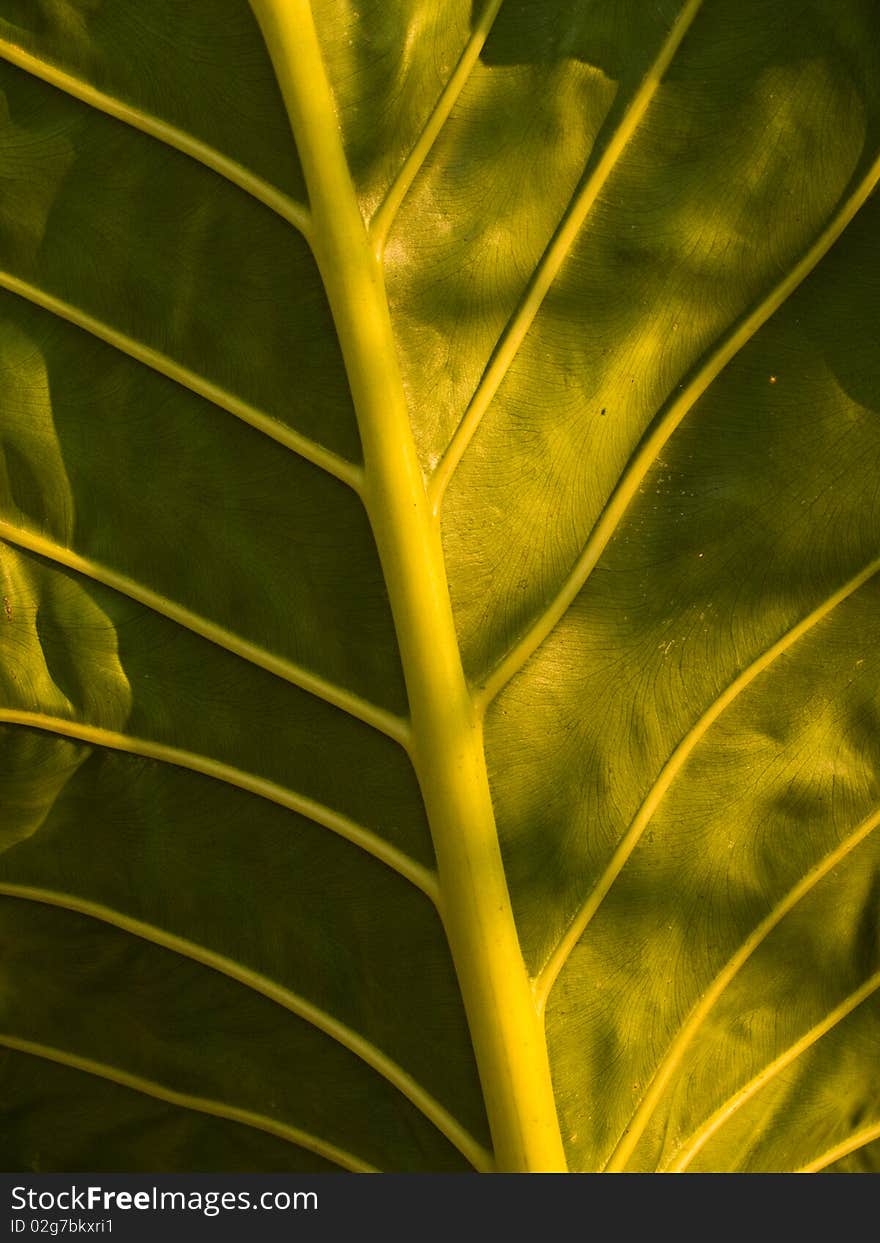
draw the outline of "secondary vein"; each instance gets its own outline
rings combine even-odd
[[[711,1137],[729,1121],[737,1111],[787,1067],[842,1021],[880,988],[880,972],[876,972],[861,987],[850,994],[821,1021],[810,1029],[729,1098],[678,1147],[662,1168],[674,1173],[684,1172]]]
[[[53,541],[0,519],[0,538],[107,586],[244,660],[276,676],[383,733],[406,749],[409,741],[409,729],[406,721],[340,686],[334,684],[300,665],[285,659],[233,633],[184,607],[166,596]]]
[[[478,1170],[485,1172],[492,1168],[491,1157],[460,1123],[404,1069],[369,1040],[303,997],[259,972],[204,946],[91,900],[38,887],[0,881],[0,895],[50,906],[87,916],[196,962],[225,976],[275,1003],[305,1021],[352,1053],[389,1083],[417,1108]]]
[[[310,223],[307,209],[237,162],[193,136],[129,103],[110,95],[4,39],[0,39],[0,58],[98,111],[111,116],[197,161],[269,208],[296,228],[308,242],[310,235]]]
[[[871,562],[796,624],[738,675],[709,706],[677,745],[665,763],[598,881],[550,957],[536,982],[536,997],[542,1010],[564,965],[628,860],[668,791],[685,766],[691,754],[721,715],[755,679],[845,600],[880,572],[880,557]]]
[[[858,1149],[880,1139],[880,1119],[861,1129],[828,1150],[797,1171],[797,1173],[817,1173]]]
[[[503,0],[488,0],[454,71],[438,99],[413,148],[397,175],[371,222],[370,233],[378,257],[382,254],[390,228],[400,207],[447,121],[476,64]]]
[[[657,1067],[648,1088],[614,1150],[605,1168],[607,1172],[619,1172],[624,1168],[646,1128],[674,1072],[678,1069],[687,1050],[720,996],[763,942],[797,904],[815,888],[817,884],[868,838],[880,822],[880,811],[875,811],[811,869],[779,900],[746,938],[705,990],[686,1018]]]
[[[430,495],[434,512],[438,513],[447,487],[478,427],[518,352],[551,286],[570,251],[584,222],[644,116],[688,30],[702,5],[702,0],[687,0],[616,128],[603,141],[599,139],[590,158],[586,173],[544,254],[518,306],[498,342],[471,401],[430,481]]]
[[[214,1100],[184,1093],[110,1065],[54,1047],[8,1034],[0,1034],[0,1046],[94,1076],[181,1108],[227,1120],[267,1133],[321,1156],[344,1169],[354,1172],[375,1173],[375,1168],[345,1150],[305,1131],[258,1113]]]
[[[880,179],[880,161],[878,157],[856,184],[819,236],[786,276],[705,354],[678,392],[664,403],[630,459],[566,581],[555,598],[522,638],[512,647],[486,678],[480,691],[481,702],[487,706],[516,674],[553,631],[585,584],[616,530],[641,484],[675,430],[722,371],[815,268],[863,205]]]
[[[391,868],[418,888],[436,905],[437,899],[437,883],[433,873],[372,831],[313,799],[299,794],[268,780],[213,759],[164,744],[126,734],[39,713],[0,707],[0,722],[41,730],[110,749],[140,756],[200,774],[243,790],[305,817],[352,843]]]
[[[362,476],[361,469],[182,365],[159,351],[132,338],[74,306],[7,272],[0,271],[0,287],[24,299],[86,332],[147,367],[173,381],[235,417],[341,481],[359,494]]]

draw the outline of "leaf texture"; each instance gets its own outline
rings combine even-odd
[[[510,1119],[538,1133],[514,1087],[504,1097],[493,1032],[520,1027],[566,1168],[573,1170],[876,1170],[880,1119],[878,1039],[880,452],[880,45],[874,0],[612,0],[442,0],[215,0],[209,9],[172,0],[0,0],[0,578],[0,902],[4,983],[0,1032],[6,1169],[448,1170],[546,1167],[538,1157],[511,1158]],[[459,705],[488,837],[435,752]],[[514,998],[527,998],[528,1023],[480,988],[498,976],[489,942],[461,932],[467,919],[514,945]],[[404,550],[425,533],[421,589],[451,635],[412,620]],[[317,128],[293,103],[307,76],[329,91],[332,124]],[[380,465],[401,443],[415,509],[397,507]],[[323,193],[321,176],[339,167],[360,233],[344,251],[345,202]],[[374,281],[359,301],[360,260]]]

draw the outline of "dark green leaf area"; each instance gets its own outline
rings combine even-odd
[[[0,24],[0,37],[77,80],[87,82],[110,97],[165,122],[209,145],[299,199],[305,194],[298,158],[291,149],[288,121],[263,43],[248,5],[235,0],[211,0],[210,15],[185,0],[150,0],[150,5],[81,0],[4,0]]]
[[[422,1152],[421,1168],[467,1168],[462,1157],[388,1079],[367,1065],[358,1051],[368,1046],[397,1064],[467,1118],[474,1100],[473,1067],[447,953],[428,904],[378,863],[368,877],[352,848],[279,810],[256,816],[245,797],[221,799],[190,777],[166,785],[151,772],[152,764],[92,754],[36,834],[4,857],[2,918],[16,928],[16,950],[8,959],[4,1034],[39,1045],[45,1056],[91,1059],[97,1065],[83,1072],[105,1077],[114,1069],[197,1099],[183,1104],[199,1113],[201,1100],[249,1112],[305,1130],[379,1168],[398,1168],[412,1143]],[[381,893],[384,907],[405,913],[420,958],[399,962],[399,934],[371,903]],[[188,795],[192,811],[186,843],[171,807]],[[113,816],[82,818],[99,794],[113,797]],[[354,1053],[337,1037],[319,1027],[330,1019],[353,1033]],[[96,861],[78,886],[69,880],[87,857]],[[155,795],[148,815],[141,796],[145,783]],[[299,1168],[293,1147],[288,1168]],[[339,1120],[328,1127],[327,1111]]]
[[[11,66],[2,64],[4,150],[11,183],[0,220],[0,268],[136,343],[151,348],[180,368],[349,458],[359,458],[358,438],[337,344],[317,271],[303,239],[275,213],[195,160]]]

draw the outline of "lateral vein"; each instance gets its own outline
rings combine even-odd
[[[433,873],[372,831],[318,802],[265,779],[210,758],[149,740],[39,713],[0,707],[0,722],[41,730],[110,749],[154,760],[203,775],[250,793],[305,817],[335,833],[391,868],[418,888],[436,905],[437,899],[437,884]]]
[[[740,673],[710,705],[677,745],[663,766],[600,878],[557,946],[536,981],[536,996],[542,1010],[565,963],[628,860],[665,796],[685,766],[694,750],[720,716],[755,679],[837,607],[880,572],[880,558],[877,558],[809,613]]]
[[[386,735],[406,749],[409,742],[409,729],[406,721],[340,686],[233,633],[184,607],[163,594],[48,539],[0,519],[0,538],[9,543],[28,550],[104,585],[138,602],[223,649],[301,689]]]
[[[132,338],[74,306],[7,272],[0,272],[0,287],[24,299],[95,337],[143,365],[173,381],[255,429],[331,475],[360,494],[362,472],[360,468],[292,429],[158,351]]]
[[[880,1139],[880,1119],[861,1129],[831,1148],[796,1172],[801,1174],[816,1173],[827,1167],[860,1148]]]
[[[393,221],[412,184],[425,162],[464,88],[479,57],[503,0],[488,0],[451,76],[439,97],[412,150],[402,166],[370,224],[370,233],[377,256],[381,256]]]
[[[540,261],[518,306],[499,340],[467,409],[430,481],[429,493],[434,512],[438,513],[447,487],[486,412],[516,356],[550,288],[569,253],[584,222],[642,120],[686,34],[702,5],[702,0],[687,0],[617,126],[604,142],[599,139],[590,158],[584,177]]]
[[[728,1099],[679,1146],[662,1168],[674,1173],[683,1173],[710,1138],[732,1118],[735,1113],[788,1066],[843,1020],[880,987],[880,972],[876,972],[861,987],[849,995],[820,1022],[815,1025]]]
[[[310,221],[307,209],[237,162],[204,142],[153,115],[100,90],[54,65],[37,57],[5,39],[0,39],[0,58],[98,111],[110,116],[197,161],[269,208],[297,229],[308,242],[310,238]]]
[[[351,1172],[376,1173],[375,1168],[343,1149],[305,1131],[258,1113],[210,1099],[184,1093],[110,1065],[57,1048],[7,1034],[0,1034],[0,1046],[94,1076],[181,1108],[235,1122],[247,1127],[267,1133],[314,1153]]]
[[[818,238],[784,278],[705,354],[677,394],[668,398],[655,417],[624,470],[571,572],[556,597],[521,639],[509,651],[486,678],[480,692],[481,702],[486,705],[494,699],[553,631],[585,584],[616,530],[642,482],[670,438],[686,416],[723,370],[815,268],[863,205],[880,179],[880,161],[878,157],[848,196]]]
[[[466,1129],[404,1069],[369,1040],[303,997],[266,976],[218,952],[99,903],[73,895],[15,883],[0,882],[0,895],[19,900],[31,901],[88,916],[212,969],[275,1003],[305,1021],[352,1053],[395,1088],[466,1157],[477,1170],[487,1173],[492,1167],[491,1157]]]
[[[648,1088],[605,1166],[606,1172],[620,1172],[625,1166],[649,1122],[673,1074],[679,1067],[688,1048],[718,999],[752,955],[789,912],[870,835],[880,822],[880,809],[869,816],[840,843],[802,877],[756,926],[715,977],[692,1008],[653,1075]]]

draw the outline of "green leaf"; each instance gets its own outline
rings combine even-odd
[[[208,7],[175,0],[0,0],[0,754],[3,1167],[32,1170],[873,1170],[879,1158],[880,887],[880,356],[880,57],[874,0],[530,0],[214,0]]]

